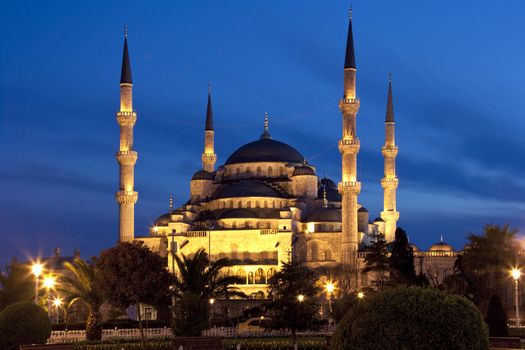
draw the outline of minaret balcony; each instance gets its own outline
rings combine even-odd
[[[358,111],[360,106],[360,102],[359,99],[346,99],[344,98],[340,100],[339,105],[340,111],[341,111],[343,115],[356,115]]]
[[[388,158],[395,158],[397,155],[399,150],[397,146],[395,145],[384,145],[382,149],[382,153],[383,157]]]
[[[138,153],[135,151],[117,151],[116,154],[117,161],[122,165],[135,165],[136,162],[138,157]]]
[[[398,211],[390,210],[385,210],[387,211],[382,211],[380,214],[381,218],[386,222],[398,221],[400,216],[400,214]]]
[[[398,178],[396,177],[384,177],[381,181],[382,188],[387,189],[397,189],[399,182]]]
[[[341,195],[350,194],[354,194],[356,195],[360,193],[361,187],[361,183],[357,181],[353,182],[339,182],[338,185],[338,190]]]
[[[339,150],[342,154],[353,153],[358,153],[358,152],[360,148],[360,143],[359,138],[355,137],[351,139],[343,139],[339,140],[338,145]]]
[[[117,113],[116,119],[120,126],[133,126],[136,122],[137,117],[136,112],[125,112],[121,111]]]
[[[116,200],[120,205],[125,204],[134,204],[137,202],[138,198],[138,192],[134,191],[117,191],[115,195]]]

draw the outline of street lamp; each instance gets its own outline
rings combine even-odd
[[[48,311],[48,316],[51,317],[51,289],[54,288],[56,282],[56,278],[50,275],[49,275],[44,278],[43,284],[47,291]]]
[[[55,297],[55,299],[53,301],[53,305],[55,306],[56,310],[56,323],[60,322],[59,321],[59,308],[61,307],[62,303],[62,299],[59,297]]]
[[[298,301],[301,303],[305,300],[305,296],[301,294],[297,296]]]
[[[334,284],[330,281],[325,285],[325,289],[327,293],[328,304],[329,312],[329,319],[328,321],[331,326],[332,323],[332,302],[331,300],[332,294],[335,288]]]
[[[213,319],[214,313],[213,306],[215,302],[215,299],[214,298],[210,298],[209,300],[210,306],[210,325],[211,327],[211,323]]]
[[[518,282],[521,275],[521,271],[517,268],[513,268],[511,271],[511,276],[512,276],[514,280],[515,294],[515,311],[516,323],[516,327],[519,327],[520,322],[519,315],[519,300],[518,295],[519,297]]]
[[[34,300],[35,304],[38,304],[39,281],[39,277],[41,274],[43,270],[43,266],[41,263],[37,262],[35,263],[33,263],[32,268],[31,267],[32,272],[35,277],[35,298]]]
[[[363,299],[365,295],[364,292],[361,291],[357,293],[358,300],[359,299]]]

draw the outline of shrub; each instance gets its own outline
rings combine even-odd
[[[208,328],[209,316],[209,302],[198,295],[190,293],[184,293],[182,297],[175,302],[174,313],[174,318],[172,322],[172,327],[173,333],[177,336],[200,336],[202,331],[203,330]]]
[[[19,345],[26,344],[45,343],[51,334],[51,326],[49,318],[46,312],[42,308],[31,302],[18,302],[7,307],[0,315],[0,348],[3,350],[17,350]]]
[[[400,287],[395,289],[386,290],[363,300],[349,310],[338,325],[332,341],[332,350],[343,350],[358,349],[362,350],[389,349],[458,349],[485,350],[489,348],[487,328],[479,311],[471,302],[460,296],[450,295],[438,290]]]
[[[496,294],[491,297],[488,308],[486,320],[485,320],[489,327],[489,335],[497,337],[505,337],[509,335],[509,332],[507,322],[507,316],[506,311],[498,294]]]

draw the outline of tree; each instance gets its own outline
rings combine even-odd
[[[144,350],[144,334],[142,324],[142,316],[140,310],[140,303],[154,304],[170,293],[169,289],[172,279],[165,266],[164,260],[140,242],[133,243],[121,243],[102,252],[96,262],[98,280],[103,294],[109,302],[119,307],[126,308],[131,305],[136,306],[141,336],[141,345]]]
[[[365,296],[363,300],[352,307],[339,323],[332,339],[332,350],[346,350],[355,349],[364,350],[433,349],[456,349],[489,350],[487,329],[481,314],[474,304],[465,298],[457,295],[451,295],[436,289],[403,286],[393,289],[387,289],[369,297]]]
[[[485,320],[489,327],[489,335],[493,337],[507,337],[509,334],[506,311],[498,294],[496,294],[491,297],[488,308],[487,316]]]
[[[207,254],[203,249],[199,249],[193,256],[189,257],[183,254],[181,257],[175,256],[178,272],[174,279],[175,291],[178,300],[175,305],[175,318],[173,326],[174,333],[178,335],[200,335],[202,330],[207,328],[208,324],[209,302],[210,298],[221,298],[228,299],[234,297],[246,297],[246,295],[233,285],[243,282],[239,277],[224,273],[224,269],[232,264],[227,258],[220,259],[211,263]]]
[[[64,285],[64,288],[61,288],[61,292],[66,296],[67,307],[69,308],[78,302],[82,303],[88,310],[88,315],[86,319],[86,339],[99,341],[102,337],[102,322],[101,315],[99,310],[104,300],[101,289],[96,277],[96,270],[95,265],[88,263],[77,256],[72,263],[65,262],[64,267],[71,273],[59,278]]]
[[[18,350],[20,345],[27,344],[45,344],[51,333],[51,323],[46,311],[41,307],[32,302],[25,301],[15,303],[8,306],[0,314],[0,349],[5,350]]]
[[[468,237],[468,242],[465,246],[462,254],[458,256],[455,266],[455,271],[463,280],[467,286],[465,295],[473,300],[478,307],[484,309],[491,295],[495,294],[504,295],[504,288],[508,281],[508,276],[510,267],[520,265],[518,259],[518,244],[516,240],[517,229],[511,229],[508,224],[503,226],[493,225],[485,225],[483,235],[470,234]]]
[[[271,321],[269,325],[271,328],[282,329],[288,329],[291,331],[294,343],[297,343],[297,331],[303,330],[314,327],[319,321],[319,309],[321,288],[315,283],[316,277],[313,271],[308,268],[298,261],[282,262],[281,270],[274,274],[269,281],[269,300],[265,305],[270,312]]]
[[[417,281],[414,265],[414,259],[412,247],[410,247],[406,233],[403,229],[398,227],[395,232],[395,239],[393,243],[391,255],[389,259],[390,271],[392,281],[399,284],[410,285],[415,284]]]
[[[373,242],[367,249],[367,253],[364,260],[365,266],[362,270],[363,273],[374,272],[378,275],[378,287],[380,288],[384,286],[390,267],[389,262],[387,242],[385,240],[383,235],[379,235],[378,239]]]
[[[11,265],[7,267],[5,273],[0,272],[0,311],[12,304],[23,301],[31,301],[34,296],[34,287],[35,283],[31,276],[29,268],[25,265],[20,264],[13,261]]]

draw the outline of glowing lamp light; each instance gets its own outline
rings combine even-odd
[[[521,271],[519,269],[515,268],[514,267],[511,271],[511,276],[512,276],[514,280],[518,280],[519,279],[521,275]]]
[[[328,293],[332,293],[334,291],[335,287],[333,283],[332,282],[328,282],[325,287],[325,288]]]
[[[301,294],[297,296],[297,298],[299,302],[303,302],[305,300],[305,296]]]
[[[62,299],[58,297],[56,297],[53,301],[53,305],[58,308],[59,307],[62,305]]]
[[[215,301],[215,299],[214,298],[210,298],[209,301],[210,304],[213,305]]]
[[[38,278],[41,274],[43,270],[43,265],[40,263],[38,262],[33,264],[31,269],[34,276]]]
[[[363,299],[365,295],[364,294],[362,291],[358,292],[357,295],[358,299]]]
[[[158,226],[153,226],[153,228],[152,229],[154,233],[158,233],[159,230]]]
[[[56,282],[56,281],[55,277],[51,276],[46,276],[44,279],[43,284],[46,289],[50,289],[54,287]]]

